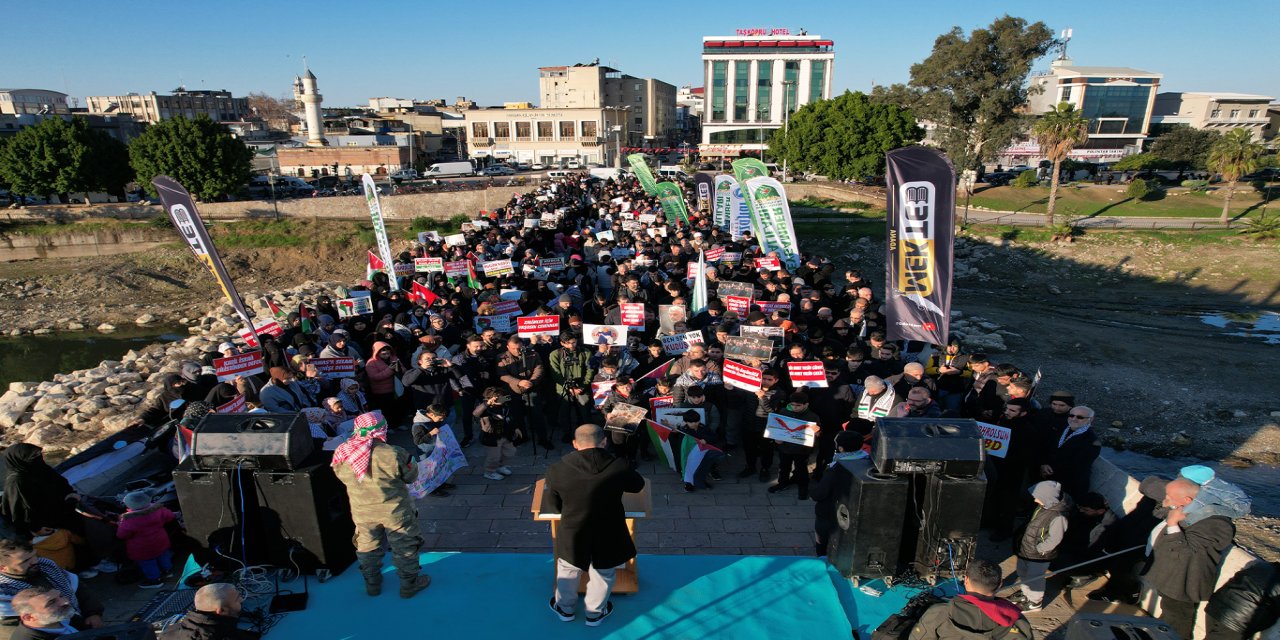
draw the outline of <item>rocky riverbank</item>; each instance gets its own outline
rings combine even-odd
[[[231,337],[243,326],[230,304],[214,306],[198,318],[181,318],[191,335],[177,342],[153,345],[126,353],[120,360],[108,360],[93,368],[56,375],[52,381],[14,382],[0,399],[0,446],[24,442],[44,447],[54,459],[78,452],[124,427],[137,415],[139,405],[148,402],[160,393],[159,376],[177,371],[181,361],[196,359]],[[295,308],[304,299],[313,300],[320,295],[331,295],[341,283],[308,281],[293,288],[269,293],[284,308]],[[258,317],[270,315],[261,298],[266,292],[246,296]]]

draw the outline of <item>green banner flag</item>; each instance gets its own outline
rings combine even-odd
[[[646,194],[652,195],[656,195],[658,185],[645,159],[643,154],[632,154],[627,156],[627,160],[636,175]]]
[[[746,181],[752,178],[759,177],[769,177],[770,173],[768,169],[760,159],[750,158],[743,158],[732,162],[732,166],[734,174],[739,184],[745,185]]]
[[[749,193],[752,210],[753,227],[757,230],[757,241],[762,251],[767,255],[774,253],[791,269],[800,266],[800,257],[797,238],[794,229],[785,190],[782,184],[770,177],[756,177],[746,182],[744,192]]]
[[[687,224],[689,221],[683,193],[681,187],[671,182],[661,182],[654,187],[660,204],[666,215],[668,224],[673,224],[678,220]]]

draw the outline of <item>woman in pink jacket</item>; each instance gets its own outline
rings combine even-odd
[[[164,526],[175,519],[175,515],[164,506],[152,504],[150,495],[139,490],[125,495],[123,501],[128,510],[121,518],[117,530],[117,537],[125,541],[127,556],[138,565],[144,576],[139,586],[146,589],[153,589],[163,586],[162,576],[167,575],[172,569],[170,553],[170,540]]]
[[[378,341],[373,344],[373,356],[367,361],[365,369],[369,387],[367,400],[370,410],[380,410],[388,425],[397,426],[401,424],[400,398],[396,394],[395,383],[406,371],[403,364],[396,355],[394,349],[386,342]]]

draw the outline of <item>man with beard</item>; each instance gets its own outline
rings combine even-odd
[[[453,366],[460,383],[459,398],[460,405],[464,410],[459,412],[463,433],[463,437],[459,444],[463,447],[470,445],[474,438],[473,416],[467,409],[476,405],[484,389],[492,385],[491,377],[494,364],[483,352],[483,339],[476,335],[471,335],[467,340],[463,350],[451,359]]]
[[[33,588],[53,590],[68,602],[73,611],[69,621],[76,628],[97,628],[102,626],[102,607],[87,594],[77,590],[74,575],[60,568],[54,561],[38,557],[30,543],[0,538],[0,616],[10,620],[21,615],[13,607],[13,601],[20,592]]]
[[[14,611],[19,617],[19,627],[10,635],[10,640],[46,640],[80,631],[68,623],[75,612],[68,599],[55,589],[37,587],[23,590],[14,596],[12,604]]]
[[[1034,433],[1035,426],[1029,415],[1030,403],[1024,399],[1016,399],[1007,403],[1003,414],[996,424],[1009,429],[1011,433],[1004,457],[987,456],[989,486],[986,513],[989,519],[988,525],[993,529],[992,540],[998,542],[1009,538],[1013,531],[1013,523],[1026,481],[1027,473],[1036,451]]]

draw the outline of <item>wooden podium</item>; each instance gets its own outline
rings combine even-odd
[[[627,528],[634,544],[636,529],[636,520],[647,516],[652,509],[652,497],[649,481],[646,477],[644,489],[636,493],[624,493],[622,500],[624,508]],[[636,558],[632,558],[617,571],[612,593],[619,594],[629,594],[638,592],[638,570]],[[560,514],[541,512],[541,508],[545,486],[545,479],[539,479],[535,484],[531,509],[535,520],[550,522],[553,547],[558,533]],[[584,594],[589,578],[589,572],[584,571],[580,579],[579,592]]]

